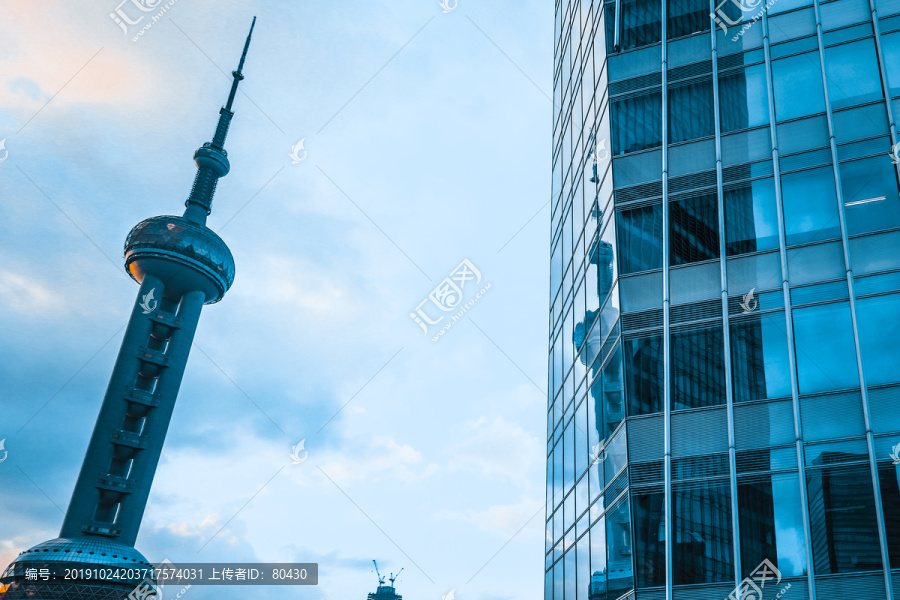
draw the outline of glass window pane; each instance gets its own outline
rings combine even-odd
[[[766,82],[765,65],[756,65],[720,77],[719,82],[720,116],[721,131],[725,133],[737,130],[769,124],[767,83]]]
[[[710,30],[709,5],[705,0],[667,0],[667,32],[668,40],[696,33]]]
[[[867,39],[825,49],[825,68],[829,99],[833,109],[862,103],[883,98],[873,39]]]
[[[856,312],[863,367],[867,385],[885,384],[900,381],[900,320],[900,294],[889,294],[889,295],[858,299]]]
[[[576,551],[574,547],[570,547],[569,551],[565,555],[564,559],[565,567],[565,600],[576,600]]]
[[[628,340],[624,343],[628,412],[629,416],[655,413],[663,411],[663,386],[664,382],[663,363],[663,346],[661,334],[648,337]]]
[[[714,135],[712,82],[709,78],[674,87],[670,87],[668,91],[668,108],[669,144],[707,136]]]
[[[882,50],[884,55],[884,64],[889,87],[889,91],[892,96],[900,94],[900,31],[881,35]]]
[[[725,385],[724,340],[722,324],[709,327],[672,333],[672,410],[676,410],[725,404]]]
[[[741,187],[724,191],[726,250],[729,256],[745,253],[779,248],[774,178],[768,178],[754,181]]]
[[[718,215],[717,196],[714,192],[704,195],[670,202],[670,264],[680,265],[719,257]]]
[[[590,565],[589,538],[585,535],[577,543],[576,551],[577,551],[577,584],[576,600],[589,600],[590,572]]]
[[[611,103],[612,119],[613,151],[616,155],[661,146],[661,91],[655,91],[618,100]]]
[[[823,469],[812,469],[807,472],[807,481],[809,501],[809,514],[815,573],[820,574],[881,570],[882,566],[872,480],[868,465]]]
[[[789,396],[791,392],[789,362],[785,315],[781,312],[754,317],[731,323],[731,343],[734,402],[740,402]]]
[[[741,536],[741,558],[742,576],[749,576],[753,569],[767,559],[773,562],[783,576],[803,576],[806,572],[806,553],[799,479],[797,474],[765,476],[765,480],[751,483],[738,483],[738,513]]]
[[[620,273],[625,274],[648,270],[662,268],[662,207],[659,203],[637,209],[619,212],[617,223],[617,238],[619,250]]]
[[[593,525],[589,533],[591,550],[590,557],[590,565],[591,577],[589,598],[592,600],[607,600],[607,576],[606,517],[603,517]]]
[[[629,504],[625,498],[609,510],[606,517],[607,523],[607,574],[608,598],[617,598],[634,587],[633,578],[631,528],[629,509]]]
[[[818,52],[812,52],[774,61],[772,63],[776,117],[779,121],[824,112],[825,108],[824,94],[822,86],[822,76]]]
[[[852,235],[900,226],[900,196],[898,192],[895,165],[884,156],[840,164],[841,183],[848,233]]]
[[[859,384],[854,342],[848,301],[793,310],[793,321],[799,388],[801,394],[857,387]]]
[[[653,493],[651,494],[635,494],[633,504],[636,556],[638,557],[636,575],[636,587],[665,586],[665,493]]]
[[[673,490],[674,537],[673,554],[674,581],[675,585],[733,581],[733,553],[730,492],[726,483],[707,483],[701,486]]]
[[[897,465],[889,464],[882,464],[878,470],[881,496],[885,518],[886,537],[888,548],[890,565],[892,569],[900,568],[900,470]]]
[[[620,50],[625,50],[650,44],[661,41],[661,3],[657,0],[622,0],[621,5],[622,14],[621,19],[622,31],[620,41]]]
[[[789,245],[840,237],[840,222],[832,167],[824,167],[781,176],[786,242]]]
[[[806,6],[812,5],[812,0],[779,0],[768,5],[767,12],[770,16],[771,15]]]
[[[625,415],[624,406],[621,353],[621,347],[617,347],[603,368],[601,373],[594,381],[591,387],[590,393],[594,410],[594,420],[590,425],[592,429],[597,432],[597,440],[592,442],[592,446],[604,440],[612,434]],[[591,436],[595,435],[592,430]]]

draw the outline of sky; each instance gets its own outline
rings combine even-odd
[[[208,225],[230,245],[237,267],[236,281],[222,302],[204,308],[136,547],[153,562],[318,562],[319,586],[253,588],[257,598],[364,598],[377,584],[372,558],[384,573],[403,571],[396,585],[406,600],[453,598],[461,600],[538,599],[542,596],[547,323],[553,6],[540,1],[386,0],[381,2],[129,0],[85,2],[2,0],[0,59],[0,320],[0,440],[0,569],[26,548],[57,536],[138,288],[123,270],[122,245],[129,230],[145,217],[181,213],[194,176],[192,152],[211,137],[253,15],[258,17],[226,147],[233,170],[220,181]],[[428,296],[462,264],[476,277],[461,290],[465,312],[454,322]],[[243,587],[192,587],[184,598],[245,598]],[[439,324],[422,329],[410,315],[418,310]],[[121,28],[110,15],[118,12],[139,23]]]

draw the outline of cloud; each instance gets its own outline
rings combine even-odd
[[[480,530],[492,533],[502,537],[511,538],[517,534],[521,535],[526,534],[530,537],[541,537],[542,527],[542,520],[535,516],[544,511],[544,503],[523,497],[518,503],[493,505],[483,510],[467,510],[459,511],[441,510],[434,514],[435,518],[443,520],[455,520],[473,525]]]
[[[43,315],[52,312],[58,315],[66,312],[67,305],[64,296],[48,285],[32,277],[6,270],[0,270],[0,304],[8,310],[29,316]]]
[[[522,486],[527,486],[535,482],[534,468],[541,463],[543,443],[538,437],[530,435],[517,423],[508,420],[501,416],[496,416],[490,419],[483,417],[467,423],[467,428],[469,435],[451,447],[453,457],[448,467],[451,471],[460,470],[474,472],[486,478],[501,478]]]

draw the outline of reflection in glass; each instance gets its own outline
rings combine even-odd
[[[766,82],[765,65],[756,65],[740,70],[731,72],[719,78],[719,97],[721,109],[720,114],[720,126],[723,133],[769,124],[767,83]]]
[[[757,565],[767,558],[774,563],[783,576],[800,576],[806,574],[806,558],[802,509],[798,474],[764,475],[738,481],[738,514],[740,531],[742,576],[748,576]]]
[[[577,590],[575,600],[588,600],[589,595],[590,569],[589,546],[589,540],[588,536],[583,536],[577,543],[576,547],[577,557],[577,583],[576,581]]]
[[[858,387],[859,383],[851,320],[848,301],[793,310],[793,322],[799,390],[801,394]]]
[[[868,385],[891,383],[900,381],[900,318],[900,294],[895,294],[859,299],[856,306],[856,310],[864,374]]]
[[[560,560],[555,565],[553,570],[554,574],[554,600],[564,600],[564,584],[565,580],[564,573],[564,561]]]
[[[875,508],[873,484],[868,465],[852,466],[807,470],[809,513],[815,573],[819,574],[844,573],[882,569],[882,565]],[[825,463],[848,458],[824,455],[817,462]],[[851,457],[865,461],[865,455]]]
[[[715,192],[670,202],[670,264],[675,265],[687,264],[719,257],[718,214],[717,196]]]
[[[881,464],[878,470],[880,487],[880,491],[884,517],[890,565],[892,569],[900,568],[900,465],[889,464]]]
[[[825,104],[819,55],[816,51],[778,60],[772,61],[774,100],[777,121],[782,121],[818,113],[825,111]]]
[[[634,587],[633,578],[631,528],[629,509],[629,504],[626,497],[609,510],[606,517],[607,523],[607,558],[608,572],[607,577],[608,597],[614,600]]]
[[[624,469],[627,463],[627,439],[623,428],[607,445],[603,450],[603,460],[601,460],[607,482],[611,482],[615,477],[619,473]]]
[[[646,337],[626,340],[624,344],[627,403],[628,416],[634,416],[662,412],[664,395],[663,343],[661,334]]]
[[[722,325],[718,324],[714,326],[691,330],[673,332],[671,340],[672,362],[672,410],[676,410],[725,404],[725,385],[724,340]]]
[[[620,99],[611,103],[613,145],[615,155],[661,146],[661,92],[657,90],[652,92]]]
[[[673,510],[674,524],[673,563],[675,584],[708,583],[733,580],[733,555],[730,494],[727,483],[714,483],[708,481],[696,486],[680,487],[673,489]]]
[[[622,14],[621,19],[621,26],[620,49],[625,50],[650,44],[661,41],[661,3],[654,0],[622,0],[621,5]]]
[[[714,135],[714,117],[712,83],[711,79],[702,79],[668,88],[668,115],[669,143],[674,143]]]
[[[724,190],[726,251],[729,256],[745,253],[779,248],[774,179],[768,178],[754,181],[739,188]]]
[[[829,99],[833,109],[849,106],[883,98],[880,78],[873,39],[872,38],[825,48],[825,68]]]
[[[650,494],[635,494],[633,500],[634,527],[635,533],[635,551],[638,558],[636,570],[636,588],[665,585],[665,493],[652,493]]]
[[[848,234],[852,235],[900,226],[900,197],[898,191],[895,165],[881,156],[873,158],[843,163],[840,164],[841,184]]]
[[[573,546],[569,546],[563,561],[565,565],[565,581],[564,585],[565,591],[565,600],[575,600],[576,592],[576,550]]]
[[[730,324],[734,402],[740,402],[788,396],[791,392],[788,348],[784,312],[752,317],[748,320],[734,321]]]
[[[661,268],[662,264],[662,206],[657,204],[636,209],[619,212],[617,216],[617,235],[620,272],[624,274]]]
[[[594,524],[590,531],[591,560],[590,567],[591,577],[589,585],[589,600],[607,600],[607,583],[606,528],[606,517],[602,517],[598,522]]]
[[[840,224],[833,173],[831,166],[781,176],[786,242],[789,245],[840,237]]]
[[[709,8],[708,3],[703,0],[667,0],[667,38],[671,39],[710,30]]]

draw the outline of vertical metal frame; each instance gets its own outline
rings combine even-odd
[[[729,482],[731,493],[731,511],[734,575],[735,587],[742,579],[741,575],[742,569],[741,562],[736,463],[736,452],[734,414],[733,381],[731,354],[730,323],[728,300],[727,266],[725,214],[723,184],[723,169],[721,149],[721,107],[719,101],[716,11],[715,0],[710,0],[710,25],[715,141],[716,171],[716,183],[719,241],[722,314],[726,399],[726,407],[728,435]]]
[[[774,177],[780,262],[782,273],[782,289],[785,307],[785,318],[791,386],[792,405],[795,429],[795,446],[797,458],[801,508],[806,550],[808,591],[810,600],[817,600],[815,574],[811,537],[811,526],[808,508],[808,495],[799,402],[799,389],[794,348],[794,341],[785,230],[776,120],[774,104],[774,87],[769,35],[768,12],[765,11],[762,18],[763,30],[763,47],[764,51]]]
[[[670,337],[669,242],[668,169],[667,165],[668,151],[667,32],[667,0],[660,0],[662,4],[661,14],[661,149],[662,171],[661,175],[662,189],[662,254],[663,329],[664,425],[664,484],[666,544],[665,542],[666,586],[666,600],[673,600],[674,570],[673,559],[674,537],[674,499],[672,491],[671,400],[671,384],[672,367],[670,358],[671,346]]]

